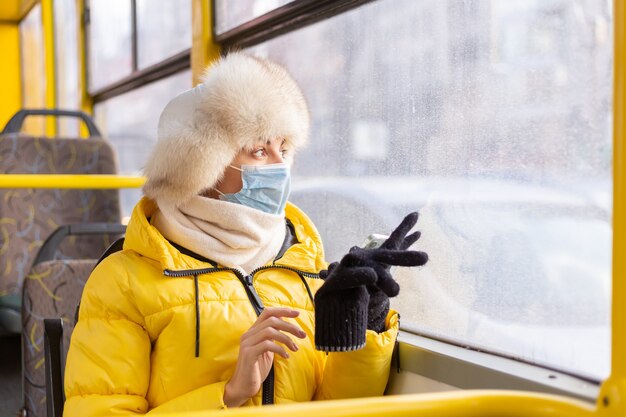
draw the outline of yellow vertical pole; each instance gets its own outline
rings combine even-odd
[[[608,380],[603,384],[598,402],[598,407],[600,411],[612,416],[626,416],[626,232],[626,155],[623,142],[626,138],[626,48],[626,0],[614,0],[614,59],[613,132],[614,137],[613,146],[613,180],[614,184],[613,201],[612,310],[612,353],[611,374]]]
[[[21,107],[22,102],[21,79],[20,45],[19,28],[18,23],[4,22],[0,24],[0,45],[2,45],[2,63],[0,66],[0,96],[0,131],[8,121]]]
[[[214,42],[213,34],[212,11],[212,5],[213,1],[201,0],[192,0],[192,37],[191,60],[191,65],[193,81],[193,85],[198,84],[204,70],[208,64],[220,56],[220,46]]]
[[[80,104],[80,109],[88,114],[93,114],[93,102],[88,92],[87,75],[87,61],[88,57],[86,47],[87,43],[86,40],[87,32],[86,34],[85,13],[85,0],[76,0],[77,21],[78,27],[77,31],[78,41],[77,43],[79,56],[78,59],[78,64]],[[81,137],[88,137],[88,132],[86,126],[81,122],[80,129],[80,133]]]
[[[48,108],[56,108],[56,87],[55,64],[54,20],[53,9],[53,0],[41,0],[42,14],[42,23],[44,40],[45,62],[46,83],[45,106]],[[46,134],[49,136],[56,136],[56,119],[48,117],[46,120]]]
[[[614,221],[613,280],[613,308],[612,315],[613,325],[612,364],[612,375],[626,380],[626,260],[624,256],[626,252],[626,185],[626,156],[624,152],[626,106],[626,6],[624,0],[615,0],[614,29],[615,33],[614,56],[614,96],[613,100],[614,118],[614,205],[613,213]]]

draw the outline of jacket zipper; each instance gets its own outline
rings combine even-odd
[[[296,273],[299,275],[305,276],[309,278],[314,278],[321,279],[319,274],[302,271],[298,269],[289,266],[279,265],[274,264],[272,265],[267,265],[259,267],[254,270],[249,274],[252,276],[259,272],[263,270],[272,269],[279,269],[288,270]]]
[[[274,404],[274,379],[275,375],[274,370],[274,366],[273,364],[266,379],[263,383],[262,392],[262,404]],[[246,278],[249,278],[250,287],[254,294],[258,297],[253,285],[253,278],[255,274],[263,270],[272,269],[282,269],[292,271],[298,274],[302,279],[302,276],[315,277],[319,278],[319,275],[305,272],[290,267],[279,265],[270,265],[268,266],[264,266],[257,268],[250,273]],[[303,279],[303,281],[308,292],[311,296],[310,288]]]
[[[311,278],[320,278],[318,274],[310,273],[286,266],[280,265],[269,265],[256,268],[247,275],[242,274],[239,270],[233,268],[219,267],[173,271],[166,268],[163,272],[165,276],[172,277],[197,276],[201,274],[206,274],[224,271],[232,271],[238,278],[243,285],[247,295],[255,311],[257,317],[262,313],[264,306],[253,284],[253,278],[255,274],[263,270],[270,269],[279,269],[288,270],[297,273],[300,277],[305,276]],[[274,404],[274,367],[273,363],[267,377],[262,386],[262,404]],[[312,297],[308,284],[303,280],[310,297]]]
[[[180,277],[198,275],[224,271],[232,271],[239,277],[244,275],[240,271],[234,268],[224,267],[209,267],[211,268],[206,268],[182,270],[175,270],[165,269],[163,273],[165,276],[172,277]],[[320,274],[307,272],[292,267],[281,265],[272,264],[259,267],[253,270],[248,276],[252,277],[257,273],[263,270],[270,269],[282,269],[291,271],[309,278],[316,278],[321,279],[319,275]]]

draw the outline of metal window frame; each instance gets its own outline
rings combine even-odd
[[[136,0],[131,0],[131,56],[132,54],[131,74],[137,72],[138,68],[138,41],[137,18],[137,5]]]
[[[217,34],[217,14],[216,4],[218,0],[211,0],[212,12],[212,31],[215,41],[223,47],[223,51],[226,52],[231,49],[239,49],[249,47],[268,40],[278,36],[335,16],[376,0],[295,0],[247,22],[241,24],[223,33]]]
[[[161,80],[190,68],[190,48],[156,64],[141,70],[135,71],[126,77],[114,83],[100,89],[90,92],[93,102],[97,103],[131,91],[156,81]]]

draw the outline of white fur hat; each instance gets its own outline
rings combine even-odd
[[[213,187],[221,178],[225,169],[240,150],[253,148],[259,141],[278,138],[284,138],[287,148],[293,151],[307,143],[310,122],[307,104],[300,88],[283,67],[272,62],[237,52],[229,54],[207,69],[201,84],[180,94],[168,103],[160,116],[157,135],[158,140],[144,169],[147,180],[143,188],[145,195],[155,200],[179,206],[202,191]]]

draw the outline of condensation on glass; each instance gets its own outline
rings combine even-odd
[[[167,78],[102,102],[95,105],[94,111],[97,125],[101,128],[103,134],[116,150],[119,160],[120,175],[142,175],[141,171],[152,147],[155,142],[159,115],[167,103],[179,93],[192,87],[192,79],[190,70],[186,70]],[[133,207],[141,196],[141,191],[137,189],[123,189],[121,193],[122,211],[124,216],[129,216]]]
[[[19,27],[21,50],[30,52],[21,54],[22,82],[22,104],[23,108],[46,108],[46,86],[45,59],[45,50],[43,36],[41,6],[38,2],[31,10],[25,18],[20,22]],[[42,117],[31,117],[26,119],[22,131],[29,134],[36,135],[45,135],[45,119]]]
[[[295,158],[293,201],[308,212],[321,231],[329,261],[336,260],[372,232],[389,234],[407,212],[418,210],[422,237],[414,247],[429,253],[429,264],[419,269],[394,269],[402,288],[393,305],[412,328],[469,345],[603,380],[608,375],[610,362],[610,305],[612,218],[612,144],[611,117],[612,41],[611,2],[601,0],[573,1],[486,0],[444,1],[387,0],[370,3],[352,11],[257,46],[251,51],[284,63],[302,85],[311,107],[312,125],[310,145]]]
[[[131,2],[127,0],[89,0],[90,14],[90,23],[88,27],[88,51],[89,57],[88,74],[89,90],[92,92],[118,81],[132,73],[132,54],[131,31],[132,24],[131,7]]]
[[[192,43],[191,22],[191,0],[179,0],[175,1],[165,0],[137,0],[137,31],[138,53],[138,68],[142,69],[155,64],[190,48]]]
[[[216,34],[219,35],[254,19],[280,7],[293,1],[294,0],[240,0],[236,1],[228,0],[215,0],[214,4],[216,9],[215,28]]]
[[[57,89],[56,93],[57,101],[57,107],[61,109],[72,110],[80,109],[79,74],[78,50],[77,15],[76,4],[75,0],[55,0],[54,4],[55,40],[55,60]],[[79,122],[73,118],[58,118],[58,136],[69,137],[79,137]]]

